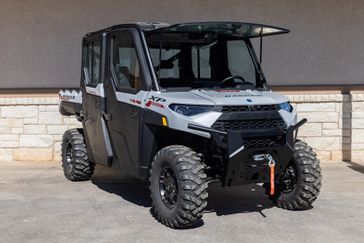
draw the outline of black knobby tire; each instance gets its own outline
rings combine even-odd
[[[88,160],[87,151],[82,129],[70,129],[65,132],[63,136],[62,145],[62,165],[65,177],[72,181],[82,181],[90,179],[93,173],[94,169],[94,164]]]
[[[206,181],[205,167],[199,155],[191,149],[187,147],[179,145],[173,145],[161,149],[156,155],[151,165],[150,174],[150,187],[152,202],[152,211],[157,220],[169,227],[174,228],[188,228],[199,222],[201,219],[203,211],[207,205],[207,199],[208,195],[207,190],[208,185]],[[168,198],[165,194],[164,189],[165,185],[164,181],[165,177],[165,172],[170,175],[174,176],[172,181],[176,185],[175,190],[175,197],[171,198],[172,204],[167,200]]]
[[[294,186],[291,185],[294,183],[283,183],[283,173],[280,179],[277,183],[276,187],[278,191],[274,199],[277,206],[284,209],[293,210],[300,210],[309,209],[318,196],[320,191],[322,178],[320,165],[315,153],[311,147],[307,145],[307,143],[297,140],[294,145],[294,153],[292,159],[287,167],[288,171],[284,171],[287,173],[295,174]],[[287,184],[291,184],[289,188],[287,190]]]

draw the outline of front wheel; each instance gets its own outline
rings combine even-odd
[[[276,183],[277,192],[273,199],[277,206],[284,209],[293,210],[302,210],[310,208],[312,204],[317,198],[320,191],[322,178],[320,165],[315,153],[311,147],[310,147],[304,142],[297,140],[294,146],[294,152],[293,157],[286,168],[281,174],[279,179]],[[267,190],[269,188],[269,184],[265,184]]]
[[[208,186],[206,180],[206,175],[204,171],[204,166],[199,155],[191,149],[187,147],[179,145],[173,145],[161,149],[154,158],[150,171],[150,187],[152,202],[152,210],[157,220],[169,227],[174,228],[188,228],[195,224],[201,219],[203,210],[207,205],[207,199],[208,195],[206,190]]]

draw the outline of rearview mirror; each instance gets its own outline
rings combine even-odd
[[[156,69],[173,69],[174,67],[174,65],[172,61],[166,60],[161,60],[159,66],[156,67]]]

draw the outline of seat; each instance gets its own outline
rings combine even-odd
[[[131,88],[132,87],[131,82],[131,75],[127,66],[123,66],[119,64],[116,64],[115,69],[118,85],[122,87],[127,87]]]

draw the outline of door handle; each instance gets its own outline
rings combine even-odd
[[[131,117],[134,118],[138,118],[138,114],[137,110],[131,110]]]
[[[107,121],[110,121],[111,119],[111,114],[106,113],[103,109],[102,114],[103,118]]]

